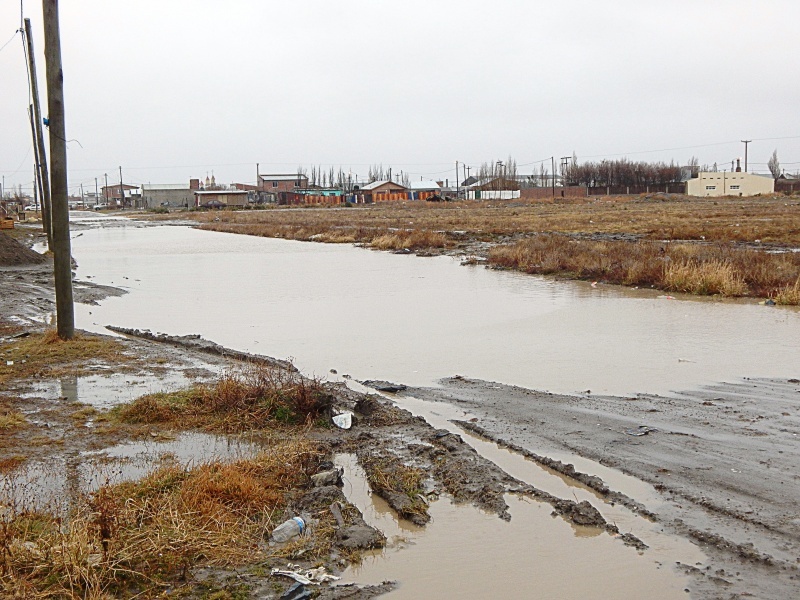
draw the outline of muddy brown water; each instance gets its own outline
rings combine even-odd
[[[374,252],[343,245],[323,245],[199,231],[184,227],[135,227],[116,220],[103,227],[82,231],[72,240],[80,279],[126,288],[131,293],[77,309],[78,327],[103,332],[106,323],[179,335],[197,333],[228,347],[284,358],[291,357],[304,372],[336,379],[345,373],[356,379],[379,378],[423,386],[454,374],[566,393],[663,393],[746,376],[783,376],[794,371],[800,343],[800,311],[756,305],[753,301],[726,302],[671,299],[650,290],[629,290],[464,267],[447,257],[425,259]],[[446,496],[431,504],[432,523],[422,530],[400,520],[381,500],[373,497],[353,457],[337,458],[346,469],[346,493],[371,523],[386,533],[390,546],[344,574],[344,581],[363,583],[397,580],[400,586],[390,597],[537,598],[684,598],[687,579],[674,568],[675,563],[703,566],[705,557],[695,546],[621,507],[610,505],[587,489],[516,454],[459,430],[450,420],[470,417],[452,407],[405,397],[400,404],[434,425],[459,433],[467,443],[515,477],[561,497],[587,499],[624,532],[632,532],[651,547],[644,554],[597,530],[575,527],[551,515],[551,506],[509,495],[510,523],[469,506],[453,505]],[[642,482],[578,457],[550,454],[602,479],[656,510],[659,496]],[[128,460],[124,477],[138,472]],[[116,450],[130,459],[130,449]],[[108,223],[93,215],[92,220],[101,225]]]
[[[430,506],[432,521],[426,528],[418,528],[397,518],[381,499],[371,494],[363,472],[352,455],[339,455],[335,461],[344,468],[345,492],[349,500],[361,509],[367,522],[385,532],[388,540],[387,549],[366,556],[360,565],[351,567],[344,573],[340,583],[377,584],[387,580],[399,580],[398,588],[386,596],[392,598],[549,598],[570,599],[645,598],[661,600],[685,598],[685,581],[674,573],[670,553],[660,548],[642,555],[594,528],[578,527],[552,517],[550,505],[510,495],[506,497],[512,518],[508,523],[470,506],[455,505],[447,498],[441,498]],[[702,560],[701,552],[687,548],[684,557]]]
[[[100,332],[108,324],[176,334],[200,334],[222,345],[281,358],[292,357],[303,372],[323,376],[333,369],[358,379],[377,378],[424,386],[453,374],[563,393],[586,392],[624,395],[641,392],[664,393],[742,377],[782,377],[794,371],[800,347],[800,311],[792,308],[759,306],[753,301],[678,301],[652,291],[557,281],[514,273],[461,266],[451,257],[419,258],[365,250],[347,245],[308,243],[202,231],[184,227],[125,227],[114,221],[114,227],[100,227],[72,234],[78,279],[126,288],[130,294],[105,300],[98,306],[76,305],[77,326]]]

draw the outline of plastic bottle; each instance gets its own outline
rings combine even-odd
[[[272,534],[272,538],[275,542],[282,543],[302,534],[305,528],[305,521],[300,517],[294,517],[286,521],[273,530]]]

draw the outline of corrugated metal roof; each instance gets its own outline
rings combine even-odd
[[[410,181],[408,188],[413,191],[437,191],[441,189],[438,183],[434,181],[429,180],[427,181]]]

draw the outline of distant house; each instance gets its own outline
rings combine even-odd
[[[304,175],[295,173],[296,174],[259,174],[258,179],[258,189],[263,192],[274,193],[294,191],[299,188],[300,189],[307,188],[309,183],[308,177]]]
[[[686,194],[692,196],[752,196],[758,194],[767,194],[775,192],[775,180],[770,176],[761,175],[738,171],[732,172],[699,172],[697,177],[686,181]]]
[[[383,180],[374,182],[361,186],[356,193],[364,196],[365,202],[369,203],[373,202],[392,201],[405,200],[409,199],[408,188],[402,185],[389,180]]]
[[[193,192],[194,198],[194,207],[206,207],[217,208],[239,206],[243,206],[247,204],[248,192],[244,190],[197,190]]]
[[[434,181],[411,181],[408,187],[409,195],[409,199],[416,200],[426,200],[440,195],[442,191],[441,185]]]
[[[122,198],[124,197],[124,206],[129,207],[134,206],[141,195],[141,189],[137,186],[122,183],[122,185],[118,184],[109,186],[104,186],[101,188],[104,201],[110,206],[115,207],[119,207],[123,206]]]
[[[194,205],[194,191],[200,190],[200,183],[199,179],[191,179],[188,184],[142,184],[142,199],[143,203],[146,208],[154,208],[160,206],[185,207],[189,207]]]
[[[775,191],[788,194],[792,194],[796,192],[800,192],[800,177],[788,174],[781,174],[775,181]]]

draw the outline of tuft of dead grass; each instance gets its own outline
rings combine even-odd
[[[667,266],[664,273],[663,286],[665,290],[702,295],[718,295],[730,297],[746,296],[749,290],[741,274],[737,272],[731,264],[716,260],[701,262],[694,260],[685,260],[677,263],[672,263]]]
[[[448,237],[441,233],[427,230],[402,230],[380,235],[372,239],[369,245],[373,248],[381,250],[417,250],[447,248],[449,244]]]
[[[799,276],[793,285],[787,285],[777,291],[773,298],[776,304],[781,305],[791,305],[796,306],[800,305],[800,278]]]
[[[296,489],[307,483],[323,452],[317,444],[301,437],[281,441],[256,457],[229,463],[209,463],[190,469],[175,465],[164,467],[139,481],[103,487],[75,507],[69,518],[36,513],[10,514],[0,521],[0,591],[5,597],[34,598],[88,598],[101,599],[138,594],[142,597],[154,597],[175,582],[185,581],[190,567],[197,565],[231,567],[301,551],[312,558],[330,550],[334,527],[318,529],[312,539],[304,537],[273,551],[265,542],[270,531],[285,517],[284,512]]]
[[[19,411],[12,409],[0,407],[0,433],[6,433],[19,430],[27,427],[29,423],[24,415]]]
[[[327,411],[332,401],[320,381],[306,378],[298,373],[264,365],[253,365],[240,372],[227,372],[214,384],[197,386],[173,393],[160,393],[143,396],[126,405],[118,406],[112,414],[120,421],[131,424],[157,424],[182,429],[195,428],[210,432],[231,433],[284,425],[311,424]]]

